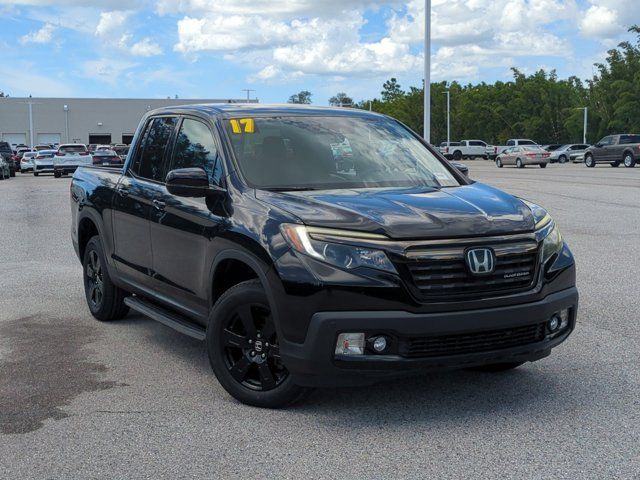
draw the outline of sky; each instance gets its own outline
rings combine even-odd
[[[384,80],[395,76],[403,87],[422,86],[424,54],[424,0],[399,1],[353,0],[0,0],[0,61],[3,66],[0,78],[0,90],[12,96],[163,98],[244,98],[249,88],[251,97],[264,102],[285,102],[289,96],[302,90],[311,90],[313,103],[326,104],[331,96],[342,90],[356,100],[378,97]],[[607,50],[632,37],[626,32],[629,26],[640,23],[640,0],[432,0],[432,81],[456,81],[464,83],[506,81],[512,78],[511,66],[530,74],[540,68],[555,69],[562,79],[574,74],[583,79],[592,77],[594,62],[603,62]]]

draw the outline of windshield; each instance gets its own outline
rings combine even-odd
[[[86,147],[83,145],[70,145],[66,146],[62,146],[59,148],[59,152],[62,153],[86,153]]]
[[[420,142],[408,131],[395,121],[382,117],[366,118],[333,116],[281,117],[225,120],[225,127],[232,144],[240,169],[251,185],[257,188],[279,190],[316,189],[337,189],[428,186],[435,187],[460,185],[452,173]]]

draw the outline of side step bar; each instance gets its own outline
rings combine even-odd
[[[184,319],[176,314],[157,305],[134,296],[124,298],[124,303],[132,309],[179,332],[201,341],[205,341],[206,333],[205,329]]]

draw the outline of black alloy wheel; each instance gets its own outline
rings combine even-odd
[[[104,279],[101,261],[96,250],[92,250],[88,252],[88,261],[85,270],[86,281],[88,289],[87,290],[87,299],[90,305],[92,311],[98,310],[101,308],[104,296]]]
[[[108,321],[120,319],[127,315],[129,307],[125,305],[124,300],[128,293],[114,285],[109,275],[106,261],[99,236],[95,236],[90,239],[85,248],[83,259],[85,297],[91,314],[100,321]]]
[[[238,305],[230,315],[220,337],[227,368],[237,382],[250,389],[260,391],[272,390],[282,383],[288,376],[288,372],[281,362],[277,337],[273,321],[268,306],[256,303]]]
[[[276,325],[262,284],[257,280],[248,280],[232,287],[221,295],[210,313],[206,336],[207,350],[212,368],[218,380],[227,392],[242,403],[265,408],[277,408],[286,406],[304,397],[311,390],[295,384],[281,357]]]

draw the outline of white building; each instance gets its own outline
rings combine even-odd
[[[148,111],[159,107],[203,103],[245,103],[247,100],[231,99],[116,99],[84,98],[25,98],[3,97],[0,100],[0,140],[8,142],[14,146],[18,144],[30,144],[32,138],[33,144],[46,143],[95,143],[99,144],[122,143],[129,144],[142,116]],[[30,124],[33,124],[33,132],[30,131]]]

